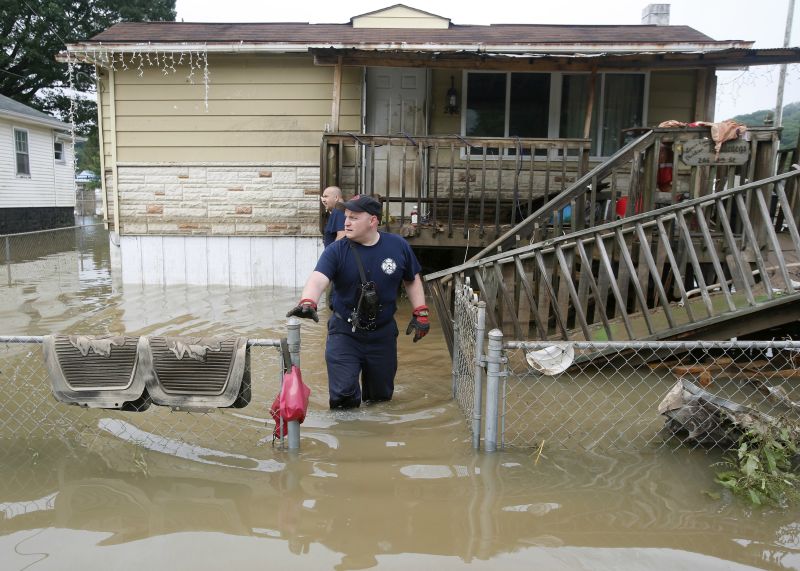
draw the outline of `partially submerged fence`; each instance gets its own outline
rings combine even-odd
[[[596,449],[696,448],[731,447],[743,430],[753,426],[788,426],[800,432],[800,341],[568,342],[507,340],[496,328],[485,335],[479,326],[485,306],[477,300],[468,284],[458,288],[456,300],[456,340],[453,370],[454,392],[473,432],[473,445],[490,451],[505,447]]]
[[[101,268],[107,272],[110,267],[108,248],[108,233],[103,224],[99,223],[0,236],[0,286],[10,286],[45,280],[56,281],[63,277],[71,277],[81,272],[93,272]]]
[[[249,404],[242,408],[189,408],[149,405],[140,402],[130,403],[126,410],[103,408],[90,408],[57,402],[53,394],[42,348],[43,337],[0,337],[0,457],[4,463],[15,453],[28,454],[39,447],[36,442],[56,441],[70,449],[83,448],[107,458],[121,458],[127,461],[149,451],[212,465],[268,472],[278,469],[281,464],[258,452],[258,447],[274,445],[273,430],[276,425],[269,412],[270,406],[281,387],[284,365],[280,339],[248,339]],[[299,364],[299,323],[294,318],[287,329],[292,363]],[[288,432],[276,445],[297,449],[301,441],[297,422],[289,422]]]

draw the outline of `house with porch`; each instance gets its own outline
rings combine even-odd
[[[70,125],[55,118],[0,94],[0,234],[6,234],[69,226],[74,225],[75,190],[74,177],[73,142],[70,133]]]
[[[384,229],[404,235],[417,248],[478,249],[486,247],[644,131],[665,121],[714,121],[716,69],[798,61],[798,49],[758,50],[744,40],[715,40],[690,27],[668,25],[668,6],[654,5],[645,10],[642,25],[553,25],[531,24],[458,25],[449,18],[398,4],[335,24],[261,23],[226,24],[170,22],[120,23],[83,42],[68,45],[60,60],[96,66],[103,169],[103,211],[120,249],[124,282],[301,286],[321,251],[319,193],[328,184],[339,184],[347,195],[369,192],[385,202]],[[618,176],[620,198],[639,173]],[[775,129],[754,135],[772,148],[776,145]],[[606,215],[619,207],[619,198],[606,202]],[[563,207],[556,215],[568,220],[572,211]],[[677,184],[663,190],[674,195],[681,190]]]

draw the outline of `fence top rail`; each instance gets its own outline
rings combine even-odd
[[[503,342],[503,349],[537,350],[547,347],[569,347],[582,350],[598,350],[607,349],[620,350],[631,349],[635,350],[646,349],[739,349],[743,348],[752,349],[792,349],[800,351],[800,340],[787,340],[753,341],[744,340],[728,341],[693,340],[681,341],[599,341],[595,342],[579,341],[524,341],[512,340]]]
[[[44,336],[0,336],[0,344],[42,344],[44,341]],[[281,343],[281,339],[272,339],[267,338],[263,339],[247,339],[247,346],[280,347]]]
[[[617,228],[631,226],[657,218],[662,218],[669,215],[676,215],[679,211],[693,210],[695,206],[717,201],[739,193],[783,181],[800,175],[800,166],[793,165],[792,170],[786,173],[763,179],[694,199],[686,200],[674,205],[643,213],[553,238],[464,263],[460,265],[423,276],[426,281],[431,281],[466,270],[496,262],[500,260],[511,261],[514,257],[545,248],[568,242],[575,242],[587,236],[613,231]]]
[[[18,233],[6,234],[1,235],[2,238],[7,238],[32,235],[46,233],[51,232],[71,230],[94,227],[99,226],[104,226],[104,223],[93,223],[95,224],[90,224],[73,226],[54,228],[40,230],[27,232]]]
[[[509,137],[475,137],[456,135],[446,135],[366,134],[345,132],[323,133],[323,140],[336,141],[359,142],[363,144],[398,141],[406,143],[412,142],[416,143],[433,144],[445,142],[454,142],[462,146],[466,145],[478,148],[483,144],[498,146],[530,145],[531,144],[545,146],[566,146],[570,148],[578,148],[585,147],[591,144],[591,139],[575,138],[531,138]]]

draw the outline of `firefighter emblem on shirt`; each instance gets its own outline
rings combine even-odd
[[[393,274],[397,268],[396,262],[391,258],[387,258],[382,262],[381,267],[382,271],[386,274],[389,275]]]

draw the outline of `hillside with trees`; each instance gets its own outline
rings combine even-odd
[[[783,130],[781,136],[781,148],[789,147],[793,147],[797,144],[798,134],[800,131],[800,102],[795,102],[784,106],[782,122]],[[757,127],[761,127],[765,126],[764,119],[773,117],[774,109],[765,109],[746,114],[734,116],[733,119],[748,126]]]

